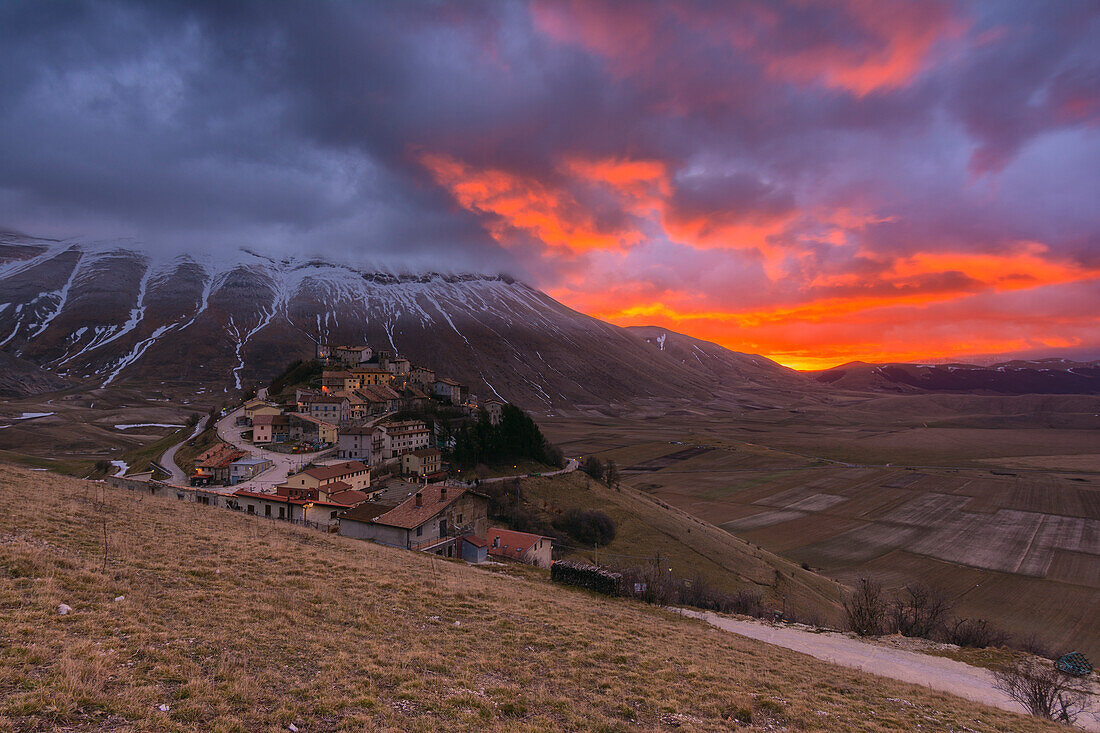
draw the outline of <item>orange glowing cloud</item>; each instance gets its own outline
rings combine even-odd
[[[852,46],[836,43],[794,49],[782,54],[764,51],[770,57],[766,64],[768,71],[777,77],[805,82],[819,81],[827,87],[844,90],[860,97],[875,91],[896,89],[905,86],[928,65],[934,45],[942,39],[956,37],[965,30],[965,24],[951,16],[945,7],[933,2],[893,4],[867,0],[850,0],[842,5],[848,18],[855,28],[867,36],[866,42]]]
[[[1043,242],[1025,241],[991,252],[924,250],[901,255],[879,252],[865,236],[871,225],[892,220],[854,206],[803,210],[786,201],[767,197],[771,190],[729,186],[730,199],[682,197],[666,162],[645,159],[567,157],[545,179],[498,169],[482,169],[443,154],[421,154],[420,163],[462,208],[483,216],[487,231],[504,246],[514,246],[518,233],[541,247],[540,256],[578,258],[596,266],[580,268],[548,291],[566,305],[619,325],[659,325],[711,340],[738,351],[756,351],[795,368],[823,368],[847,361],[930,360],[975,353],[994,354],[1073,345],[1083,330],[1100,327],[1097,316],[1054,325],[1049,317],[1021,333],[1021,313],[976,315],[973,299],[1070,286],[1100,279],[1100,270],[1057,257]],[[646,280],[651,264],[633,248],[655,238],[667,247],[688,246],[707,287],[680,289]],[[757,263],[757,288],[746,296],[724,287],[715,289],[707,264]],[[833,248],[828,269],[815,262],[821,247]],[[604,209],[602,219],[586,205],[593,190]],[[809,247],[800,239],[799,226],[810,226],[815,243]],[[962,322],[971,330],[961,337]]]
[[[599,249],[616,249],[633,245],[641,241],[642,233],[629,228],[617,228],[607,232],[597,225],[593,216],[565,189],[547,184],[530,177],[495,169],[477,169],[446,155],[424,153],[418,158],[438,184],[446,188],[461,206],[473,212],[489,215],[488,227],[491,235],[504,246],[510,246],[517,231],[526,233],[549,247],[581,252]],[[638,180],[621,171],[616,174],[626,182],[620,185],[633,184]]]

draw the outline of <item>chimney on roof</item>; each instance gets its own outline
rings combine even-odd
[[[415,495],[415,507],[421,507],[423,499],[422,497],[422,493],[418,491]]]
[[[445,486],[443,486],[440,490],[440,501],[445,501],[447,496],[447,490]]]

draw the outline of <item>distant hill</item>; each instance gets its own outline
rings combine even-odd
[[[1044,359],[1031,361],[1017,360],[984,366],[962,363],[937,365],[898,363],[873,364],[853,362],[827,370],[803,372],[817,382],[838,389],[887,391],[907,393],[935,391],[1010,394],[1100,394],[1100,361],[1082,362],[1059,359]]]
[[[313,357],[316,342],[363,343],[389,350],[464,382],[481,398],[499,397],[531,409],[618,404],[634,408],[655,400],[693,401],[700,404],[787,399],[792,387],[812,384],[810,380],[763,357],[746,355],[658,329],[623,329],[569,309],[538,290],[504,275],[376,272],[315,259],[272,259],[241,249],[215,261],[183,257],[160,261],[130,244],[56,242],[0,232],[0,328],[0,351],[89,388],[125,385],[183,392],[202,386],[220,393],[270,379],[294,359]]]

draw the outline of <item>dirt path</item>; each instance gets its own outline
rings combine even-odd
[[[835,632],[818,633],[764,623],[727,618],[706,612],[675,608],[678,613],[703,620],[727,631],[806,654],[828,662],[882,676],[919,685],[1013,712],[1024,713],[1024,708],[993,686],[993,677],[990,671],[945,658],[870,644]],[[1077,723],[1078,727],[1091,731],[1100,731],[1100,722],[1085,714]]]

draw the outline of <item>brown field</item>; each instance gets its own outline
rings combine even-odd
[[[1022,638],[1036,633],[1056,648],[1078,648],[1097,659],[1100,653],[1100,516],[1100,474],[1094,470],[1100,430],[1096,398],[925,396],[858,398],[849,404],[711,416],[706,418],[633,421],[623,419],[561,418],[546,426],[568,453],[597,452],[624,467],[623,482],[760,546],[848,584],[871,575],[895,588],[918,580],[935,585],[957,599],[958,613],[990,618]],[[695,445],[715,448],[685,460],[667,460]],[[663,455],[666,468],[630,472],[631,462],[660,467]]]
[[[543,572],[520,567],[494,572],[203,506],[10,467],[0,467],[0,490],[6,498],[0,533],[0,730],[286,731],[292,723],[302,731],[527,731],[730,730],[855,731],[1055,731],[1056,726],[830,664],[728,633],[656,608],[551,585]],[[73,607],[67,616],[56,613],[61,602]]]

